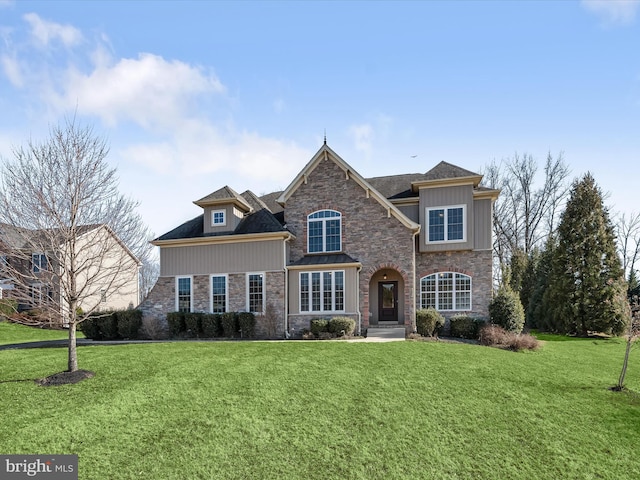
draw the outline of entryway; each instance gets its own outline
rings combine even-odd
[[[398,281],[384,281],[379,282],[378,297],[378,322],[398,322]]]

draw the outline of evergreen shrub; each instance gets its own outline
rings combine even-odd
[[[525,316],[523,307],[520,300],[519,295],[507,286],[503,286],[498,291],[489,304],[489,310],[490,322],[503,328],[508,331],[516,333],[520,333],[524,326]]]
[[[436,310],[431,307],[427,309],[420,309],[416,311],[416,327],[417,331],[420,335],[432,337],[437,335],[438,330],[444,326],[445,322],[445,318]]]
[[[240,312],[237,316],[238,329],[239,329],[242,338],[254,338],[255,334],[256,318],[254,314],[250,312]]]
[[[328,331],[337,335],[338,336],[350,336],[354,334],[355,328],[355,320],[351,318],[345,317],[334,317],[329,320],[328,325]]]

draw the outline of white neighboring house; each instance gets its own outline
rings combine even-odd
[[[80,299],[78,305],[83,311],[124,309],[136,307],[139,303],[139,271],[141,263],[135,256],[106,225],[87,225],[82,228],[76,242],[76,283]],[[6,224],[0,224],[0,286],[5,298],[15,298],[23,310],[38,308],[46,303],[59,305],[60,315],[65,319],[67,314],[64,298],[64,285],[69,283],[59,279],[70,265],[68,246],[65,241],[56,244],[45,252],[33,251],[35,242],[30,240],[40,235],[39,231],[19,229]],[[66,264],[67,268],[62,268],[62,264]]]

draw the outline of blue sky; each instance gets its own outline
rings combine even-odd
[[[325,129],[329,145],[365,177],[426,171],[442,160],[479,172],[490,162],[526,152],[543,162],[548,152],[564,155],[574,177],[591,170],[613,212],[639,212],[637,170],[640,148],[640,5],[637,1],[481,2],[41,2],[0,0],[0,156],[11,157],[12,147],[47,137],[48,127],[75,113],[111,144],[109,162],[118,168],[122,190],[140,202],[140,212],[152,231],[159,235],[200,213],[192,202],[225,185],[261,194],[285,188],[321,145]]]

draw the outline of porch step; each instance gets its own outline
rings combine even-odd
[[[396,327],[391,328],[387,327],[388,328],[369,327],[367,330],[367,341],[377,341],[381,342],[390,341],[401,341],[405,340],[405,328],[401,327],[400,328]]]

